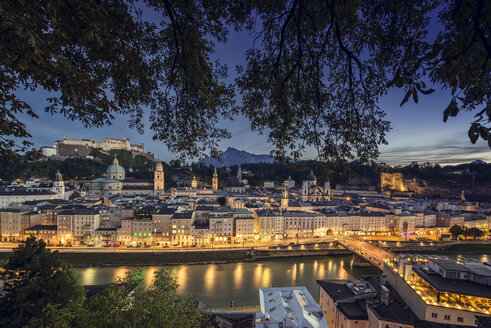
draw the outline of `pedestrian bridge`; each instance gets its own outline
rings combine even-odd
[[[339,244],[350,251],[355,255],[362,258],[374,266],[382,270],[383,270],[384,259],[393,259],[397,256],[393,253],[385,250],[365,241],[352,238],[345,237],[338,240]]]

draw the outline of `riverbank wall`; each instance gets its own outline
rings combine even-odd
[[[264,259],[306,256],[319,256],[350,255],[349,251],[342,248],[320,249],[300,249],[300,247],[288,247],[291,249],[276,249],[256,250],[252,248],[233,250],[190,251],[142,252],[133,251],[131,252],[123,252],[119,251],[115,252],[61,252],[58,254],[61,260],[75,267],[102,267],[125,266],[161,266],[182,265],[205,264],[218,264],[253,261]],[[11,253],[9,252],[4,252],[0,254],[0,260],[7,260]]]

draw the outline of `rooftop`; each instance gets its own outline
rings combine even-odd
[[[326,320],[323,315],[322,310],[305,287],[278,287],[274,288],[259,288],[261,313],[258,313],[256,318],[263,319],[269,319],[270,324],[269,327],[274,327],[279,326],[279,323],[283,323],[284,327],[319,328],[328,328]],[[256,324],[256,327],[262,327],[265,325]]]
[[[491,298],[491,286],[487,286],[466,280],[461,280],[451,279],[445,278],[440,275],[432,270],[428,268],[414,266],[413,271],[426,281],[433,287],[437,290],[461,295],[461,294],[479,297]]]

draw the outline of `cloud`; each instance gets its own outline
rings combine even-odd
[[[468,162],[480,159],[487,162],[491,162],[491,152],[488,146],[482,141],[474,145],[468,140],[463,140],[463,138],[453,137],[433,141],[432,143],[428,142],[424,144],[420,144],[404,146],[386,146],[381,149],[381,154],[379,161],[391,164],[407,164],[414,161],[419,162],[428,162],[444,164],[456,164]]]

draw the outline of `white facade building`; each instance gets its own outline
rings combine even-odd
[[[279,287],[275,288],[259,288],[260,300],[260,304],[261,312],[256,313],[256,328],[283,328],[287,327],[296,328],[328,328],[327,322],[320,307],[309,292],[306,287]]]

